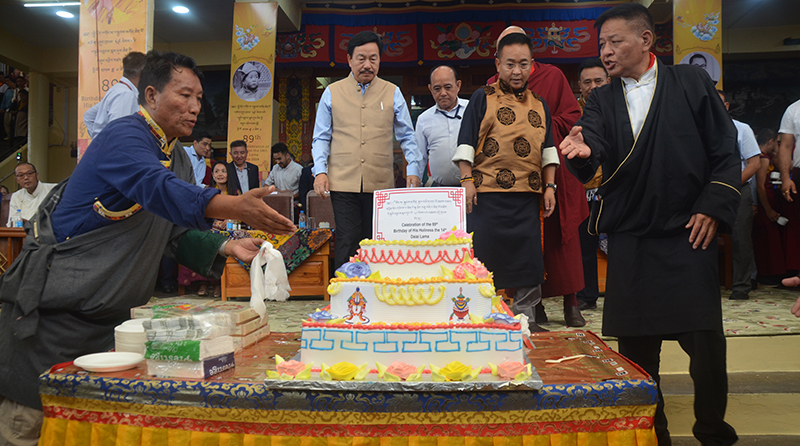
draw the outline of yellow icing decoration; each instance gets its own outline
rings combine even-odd
[[[430,365],[431,369],[431,376],[432,380],[437,382],[454,381],[470,381],[476,379],[481,369],[477,368],[473,369],[469,366],[461,363],[457,361],[453,361],[441,369],[432,364]]]
[[[416,381],[421,381],[422,373],[424,369],[424,365],[418,367],[417,372],[407,377],[406,380],[407,382]]]
[[[500,296],[496,295],[494,296],[492,296],[492,304],[491,302],[492,307],[497,307],[499,306],[502,299]]]
[[[469,312],[469,317],[471,321],[473,324],[477,324],[492,323],[494,319],[488,318],[490,319],[485,319],[482,317]]]
[[[489,284],[483,285],[479,285],[478,288],[481,295],[487,298],[494,298],[496,294],[496,291],[492,283]]]
[[[529,379],[531,375],[531,364],[529,363],[527,364],[526,365],[526,370],[521,372],[517,374],[514,378],[515,381],[521,381]]]
[[[378,280],[382,278],[380,272],[378,271],[376,271],[372,273],[366,278],[369,279]]]
[[[367,368],[367,363],[365,363],[359,367],[347,362],[340,362],[329,367],[323,363],[320,377],[325,380],[347,381],[352,380],[363,380],[369,372]]]
[[[327,290],[330,295],[334,295],[338,294],[341,290],[342,288],[342,284],[340,283],[331,281],[331,282],[327,288]]]
[[[443,277],[450,279],[454,279],[454,275],[452,270],[448,268],[443,265],[440,266],[443,273]]]
[[[444,297],[446,289],[445,285],[440,285],[438,296],[436,296],[436,290],[434,285],[427,285],[427,291],[423,285],[415,285],[411,284],[405,285],[384,284],[375,284],[375,294],[379,301],[383,302],[389,305],[405,305],[409,306],[426,304],[433,305],[439,302]]]

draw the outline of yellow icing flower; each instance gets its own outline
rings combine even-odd
[[[329,367],[323,363],[322,365],[320,377],[325,380],[349,381],[350,380],[362,380],[365,378],[369,371],[366,363],[359,367],[347,362],[340,362]]]
[[[474,369],[457,361],[453,361],[442,368],[439,368],[432,364],[430,365],[431,369],[431,374],[432,380],[437,382],[454,381],[470,381],[476,379],[481,369],[477,368]]]

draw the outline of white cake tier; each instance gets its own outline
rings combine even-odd
[[[523,342],[519,324],[508,326],[493,324],[458,324],[441,327],[423,325],[412,328],[402,328],[395,326],[349,326],[345,324],[329,325],[305,322],[303,326],[301,340],[301,361],[319,368],[323,362],[329,366],[341,362],[348,362],[358,366],[367,363],[372,369],[377,361],[387,366],[397,361],[416,366],[433,364],[441,368],[454,360],[473,367],[486,367],[488,363],[501,364],[507,361],[524,362]]]
[[[362,278],[344,279],[331,279],[328,289],[330,296],[330,313],[335,318],[345,318],[345,323],[354,324],[395,323],[407,323],[411,322],[429,324],[456,322],[470,322],[469,312],[482,317],[492,313],[492,298],[496,293],[491,279],[445,279],[440,277],[433,279],[415,279],[404,281],[397,279],[366,279]]]
[[[450,240],[411,241],[391,241],[363,240],[358,251],[358,256],[360,260],[368,264],[373,272],[379,271],[383,277],[400,278],[419,278],[442,277],[441,265],[451,270],[466,257],[471,260],[473,253],[471,239],[452,239]]]

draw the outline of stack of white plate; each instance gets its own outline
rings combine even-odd
[[[118,352],[131,352],[144,354],[145,350],[146,335],[142,323],[145,319],[133,319],[125,322],[115,328],[115,350]]]

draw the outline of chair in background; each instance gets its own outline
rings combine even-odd
[[[322,222],[328,222],[331,229],[335,229],[335,222],[333,209],[330,198],[322,198],[317,195],[314,190],[308,192],[306,199],[307,205],[307,216],[314,219],[317,226]]]
[[[5,226],[8,221],[9,216],[9,212],[10,200],[13,193],[10,193],[3,195],[2,200],[0,203],[0,225]]]
[[[277,212],[295,222],[293,208],[294,206],[292,193],[288,191],[279,191],[262,197],[265,203]]]

